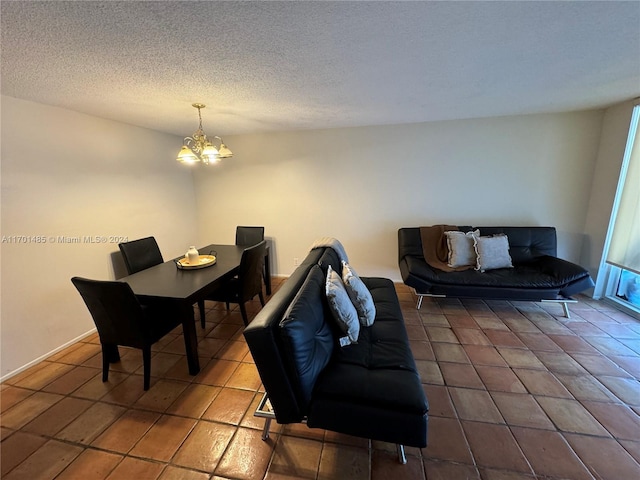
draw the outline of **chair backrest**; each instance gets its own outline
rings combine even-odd
[[[163,258],[157,243],[154,237],[148,237],[136,240],[119,244],[119,248],[122,253],[128,274],[132,274],[153,266],[163,263]]]
[[[264,226],[236,226],[236,235],[235,244],[242,246],[249,246],[254,245],[264,240]]]
[[[72,277],[71,281],[80,293],[92,316],[100,337],[101,343],[123,345],[138,347],[142,344],[147,333],[142,308],[128,283],[116,281],[105,281],[93,280],[77,277]]]
[[[266,251],[266,242],[264,240],[253,246],[248,247],[244,250],[242,256],[238,274],[240,301],[248,301],[261,291],[262,287],[262,282],[263,264]]]

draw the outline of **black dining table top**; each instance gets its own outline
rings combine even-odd
[[[247,247],[232,245],[219,245],[213,244],[197,249],[201,255],[210,254],[216,254],[216,264],[204,268],[194,269],[178,269],[174,259],[119,279],[130,285],[135,295],[141,298],[166,298],[194,302],[216,289],[221,282],[235,275],[239,267],[243,251]]]

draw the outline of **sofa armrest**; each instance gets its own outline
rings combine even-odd
[[[561,281],[563,283],[570,283],[584,278],[589,276],[588,271],[579,265],[560,258],[547,255],[538,257],[531,262],[536,264],[537,268],[543,273]]]

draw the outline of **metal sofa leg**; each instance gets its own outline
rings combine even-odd
[[[579,302],[571,297],[561,297],[561,296],[556,299],[544,299],[539,302],[544,303],[557,303],[561,304],[565,318],[570,318],[569,303],[577,303]]]
[[[266,419],[265,420],[261,440],[266,441],[269,437],[269,433],[271,422],[276,417],[268,397],[267,393],[265,392],[259,404],[254,413],[254,416]]]
[[[439,298],[446,298],[446,295],[436,294],[424,293],[420,293],[414,288],[413,290],[418,298],[416,309],[419,310],[421,307],[424,297]]]
[[[403,464],[403,465],[407,463],[407,460],[405,455],[404,446],[400,444],[396,444],[398,456],[399,463]]]
[[[261,437],[263,441],[266,441],[269,437],[269,431],[272,418],[265,418],[265,423],[263,428],[262,437]]]

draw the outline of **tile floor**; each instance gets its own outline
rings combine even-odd
[[[398,465],[393,445],[311,429],[303,425],[274,426],[269,442],[260,440],[262,421],[252,416],[263,388],[243,337],[240,313],[215,303],[208,304],[206,330],[198,329],[202,371],[195,377],[188,376],[180,328],[154,347],[151,389],[143,392],[140,351],[121,349],[122,363],[113,365],[108,383],[101,383],[99,345],[95,334],[1,384],[1,475],[3,479],[138,479],[274,479],[297,478],[324,479],[423,479],[434,480],[593,479],[628,480],[640,478],[640,322],[587,297],[580,297],[569,319],[562,317],[560,306],[521,302],[489,302],[453,299],[425,301],[420,311],[415,310],[415,297],[404,284],[397,287],[415,356],[430,403],[429,446],[425,449],[407,448],[408,465]],[[276,289],[283,280],[275,279]]]

